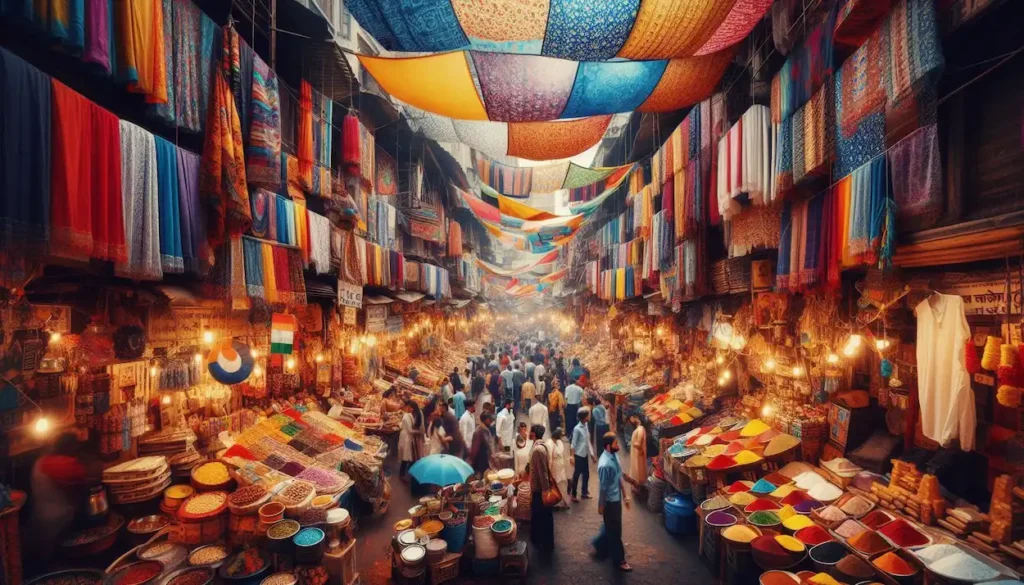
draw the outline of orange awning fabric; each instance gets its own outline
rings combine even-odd
[[[476,259],[477,266],[490,273],[498,276],[511,277],[526,273],[534,269],[539,266],[553,262],[558,258],[558,251],[553,251],[542,255],[538,255],[515,267],[509,269],[505,269],[486,262],[480,259]]]
[[[508,155],[531,160],[551,160],[571,157],[586,151],[602,139],[611,121],[611,115],[560,121],[532,122],[509,122],[508,147]]]
[[[736,51],[735,47],[730,47],[705,56],[674,59],[670,61],[657,86],[637,110],[644,112],[660,112],[678,110],[695,104],[709,97],[721,79],[727,66],[731,63]]]
[[[360,55],[359,60],[384,90],[391,95],[402,101],[431,112],[453,118],[468,120],[487,120],[488,116],[475,86],[465,52],[456,51],[420,57],[398,58],[393,59]]]
[[[557,215],[537,209],[508,197],[501,194],[487,186],[483,184],[484,193],[497,199],[500,213],[524,220],[529,220],[533,221],[557,218]]]

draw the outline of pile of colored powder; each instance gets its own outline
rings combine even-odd
[[[789,518],[798,514],[792,506],[785,505],[781,507],[777,513],[779,515],[780,519],[784,521]]]
[[[710,525],[719,527],[730,526],[736,523],[736,517],[724,511],[719,510],[711,513],[705,517],[705,521]]]
[[[857,535],[867,531],[865,527],[853,520],[847,520],[835,529],[835,533],[846,539],[851,539]]]
[[[795,509],[800,513],[805,514],[809,513],[813,510],[818,509],[825,505],[813,499],[809,498],[805,500],[794,505],[794,509]]]
[[[784,485],[779,487],[770,494],[772,497],[779,498],[784,498],[794,492],[797,489],[791,485]]]
[[[810,551],[810,556],[813,561],[827,565],[835,564],[849,553],[848,549],[841,543],[834,541],[829,541],[813,547]]]
[[[777,510],[781,507],[774,502],[765,498],[759,498],[745,506],[745,513],[751,513],[761,511]]]
[[[750,491],[755,493],[762,494],[769,494],[774,491],[777,487],[769,482],[762,478],[756,482]]]
[[[823,520],[830,522],[836,522],[847,519],[848,515],[839,508],[831,505],[823,508],[817,511],[818,516]]]
[[[686,460],[685,466],[691,468],[701,468],[706,466],[710,460],[710,459],[702,455],[696,455]]]
[[[812,583],[816,585],[844,585],[829,575],[825,573],[819,573],[808,579],[808,582]]]
[[[874,506],[871,502],[859,496],[855,495],[845,501],[841,506],[842,511],[854,517],[860,516],[865,514]]]
[[[898,519],[881,527],[879,531],[896,545],[902,547],[909,547],[922,546],[929,543],[929,538],[916,529],[908,522],[902,519]]]
[[[838,498],[843,494],[843,490],[832,484],[827,482],[823,482],[811,487],[808,491],[808,495],[819,501],[828,502],[832,501]]]
[[[734,456],[746,449],[746,445],[740,441],[731,441],[726,447],[724,453],[728,455]]]
[[[783,571],[773,571],[775,570],[763,573],[760,578],[760,583],[763,585],[798,585],[798,583],[791,574]]]
[[[728,499],[721,495],[717,495],[701,503],[701,508],[708,511],[718,510],[729,507],[730,503]]]
[[[703,455],[710,458],[714,458],[721,455],[725,454],[727,447],[724,445],[717,444],[715,445],[711,445],[703,450]]]
[[[931,570],[937,573],[963,581],[974,583],[991,580],[999,576],[999,572],[995,569],[962,551],[956,554],[944,557],[928,565]]]
[[[768,443],[774,438],[780,434],[779,432],[773,429],[769,429],[756,437],[757,442],[764,444]]]
[[[938,560],[943,557],[958,554],[963,552],[959,548],[953,545],[945,544],[936,544],[915,552],[915,555],[922,560],[925,564],[929,565],[933,562]]]
[[[755,538],[751,543],[751,547],[759,552],[779,558],[780,562],[786,560],[790,557],[790,553],[778,542],[774,536],[766,535]]]
[[[766,481],[778,487],[778,486],[782,486],[787,485],[792,483],[792,479],[789,478],[777,472],[773,472],[768,475],[763,477]]]
[[[812,524],[804,528],[797,530],[794,535],[797,539],[809,546],[813,546],[833,540],[832,536],[823,528],[812,523]]]
[[[740,432],[741,437],[755,437],[760,435],[771,428],[759,419],[754,419],[745,425]]]
[[[803,492],[794,488],[784,497],[782,497],[781,502],[786,505],[796,505],[811,499],[810,497]],[[791,486],[783,486],[786,487],[793,487]],[[776,494],[774,491],[772,495]]]
[[[749,465],[761,461],[763,458],[752,451],[748,450],[743,450],[735,456],[735,465]]]
[[[748,521],[752,524],[759,526],[772,526],[777,525],[781,522],[778,517],[774,512],[768,511],[759,511],[753,513],[748,517]]]
[[[731,442],[736,440],[741,437],[740,432],[735,430],[733,430],[720,434],[719,436],[720,439],[726,442]]]
[[[765,448],[764,452],[765,456],[773,456],[783,453],[800,445],[801,441],[797,438],[787,434],[780,434],[769,441]]]
[[[728,493],[732,494],[749,491],[754,484],[748,481],[744,481],[736,481],[730,485],[727,489]]]
[[[889,543],[876,532],[871,530],[866,530],[849,538],[847,543],[856,550],[865,554],[870,555],[876,554],[891,549]]]
[[[813,487],[819,484],[827,481],[820,475],[812,471],[808,471],[798,474],[794,479],[797,487],[804,490],[808,490]]]
[[[757,499],[756,497],[747,492],[739,492],[734,494],[729,497],[729,501],[734,505],[744,507],[749,504],[753,502]]]
[[[882,571],[889,574],[899,576],[907,576],[916,573],[917,569],[912,565],[894,552],[889,552],[873,560],[873,564]]]
[[[722,531],[722,537],[733,542],[744,543],[749,543],[761,535],[748,525],[733,525]]]
[[[861,519],[861,523],[873,529],[877,529],[882,526],[892,521],[893,517],[881,510],[874,510]]]
[[[710,445],[713,441],[716,435],[708,434],[704,434],[697,438],[693,445],[700,446],[706,446]]]
[[[722,470],[737,466],[737,461],[731,457],[724,455],[717,455],[707,463],[707,468],[711,470]]]
[[[785,535],[779,535],[775,537],[776,542],[785,549],[791,552],[798,553],[805,551],[806,549],[805,545],[800,541],[791,536]]]
[[[814,525],[813,521],[808,516],[797,514],[783,520],[783,526],[787,529],[793,531],[797,531]]]
[[[863,579],[870,578],[876,573],[866,562],[856,555],[850,554],[845,557],[836,564],[836,569],[844,575],[854,578],[858,582]]]

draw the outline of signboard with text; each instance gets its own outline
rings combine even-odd
[[[383,305],[367,306],[365,310],[366,318],[365,331],[369,333],[375,333],[384,331],[386,326],[387,314],[387,307]]]
[[[351,284],[347,282],[338,280],[338,303],[343,306],[348,307],[352,307],[357,309],[362,308],[363,287],[360,285]]]

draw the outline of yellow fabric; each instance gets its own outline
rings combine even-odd
[[[620,301],[625,299],[625,290],[626,292],[625,282],[626,272],[624,268],[616,269],[616,300],[620,300]]]
[[[551,219],[559,217],[554,214],[540,210],[514,200],[499,193],[495,192],[494,195],[497,198],[500,212],[519,219],[536,221],[538,220]]]
[[[166,103],[168,98],[164,48],[163,10],[160,0],[134,0],[130,2],[116,2],[118,12],[115,16],[117,44],[117,60],[121,75],[130,79],[138,79],[129,82],[128,89],[133,92],[146,94],[146,101],[150,103]]]
[[[630,35],[617,56],[636,60],[681,57],[693,55],[709,40],[728,15],[737,0],[643,0]]]
[[[468,120],[488,120],[487,113],[473,81],[465,52],[457,51],[420,57],[390,59],[360,55],[359,60],[386,92],[398,99],[421,109],[446,117]]]
[[[273,252],[271,244],[263,242],[262,245],[262,263],[264,282],[264,292],[267,302],[279,302],[277,292],[276,281],[273,262]]]
[[[710,97],[724,74],[726,68],[732,61],[736,51],[736,45],[705,56],[674,59],[670,61],[654,90],[637,109],[643,112],[662,112],[678,110],[695,104]],[[673,155],[678,160],[666,161],[666,165],[672,164],[672,170],[680,170],[674,165],[682,160],[682,149],[673,151]]]
[[[300,249],[302,253],[304,265],[309,265],[310,255],[308,233],[308,217],[305,204],[295,200],[296,231],[297,245]]]

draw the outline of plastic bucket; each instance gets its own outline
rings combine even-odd
[[[672,495],[665,498],[663,507],[665,527],[671,533],[677,535],[691,534],[695,532],[696,522],[696,516],[692,501],[678,495]]]

